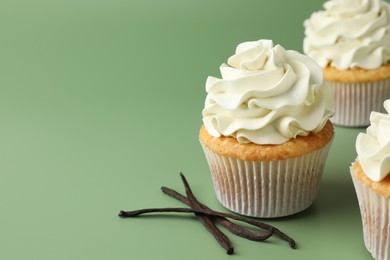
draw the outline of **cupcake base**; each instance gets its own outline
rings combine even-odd
[[[301,156],[279,160],[263,161],[242,160],[217,154],[210,150],[201,142],[204,151],[207,159],[214,183],[215,192],[218,199],[225,207],[232,211],[246,216],[266,218],[279,217],[291,215],[302,211],[310,206],[316,197],[328,152],[331,145],[331,141],[321,148]]]
[[[363,228],[364,242],[367,249],[376,260],[386,260],[390,259],[390,199],[380,195],[374,191],[368,186],[359,180],[355,175],[355,168],[351,166],[351,175],[355,188],[359,203],[359,206],[361,214]]]
[[[324,85],[328,86],[332,89],[334,97],[334,115],[331,119],[332,123],[342,126],[351,127],[362,127],[367,126],[371,123],[369,119],[371,111],[384,112],[383,103],[385,100],[390,98],[390,79],[370,82],[341,82],[324,80]]]

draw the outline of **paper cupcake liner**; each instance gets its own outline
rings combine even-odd
[[[332,89],[334,96],[334,115],[331,119],[332,123],[342,126],[353,127],[359,127],[368,126],[370,123],[369,119],[371,111],[384,112],[383,103],[385,100],[390,98],[390,79],[384,80],[374,82],[360,83],[351,83],[335,82],[324,80],[324,85],[328,86]]]
[[[283,160],[267,161],[251,161],[243,160],[222,156],[215,153],[210,150],[202,144],[209,166],[212,176],[216,195],[221,204],[230,210],[237,213],[248,216],[266,218],[286,216],[297,213],[309,207],[314,200],[317,194],[326,159],[331,143],[330,141],[325,147],[302,156]]]
[[[356,178],[352,168],[351,169],[351,174],[359,203],[363,228],[364,242],[367,249],[376,260],[386,260],[390,259],[390,199],[384,197],[379,195],[366,185]]]

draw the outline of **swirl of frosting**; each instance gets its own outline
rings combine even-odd
[[[305,29],[304,52],[315,60],[323,68],[329,65],[338,69],[343,70],[350,68],[375,69],[390,61],[390,4],[381,0],[331,0],[324,3],[324,11],[314,12],[309,19],[304,22]]]
[[[358,156],[358,159],[366,175],[373,181],[378,182],[388,175],[390,172],[390,99],[384,102],[384,106],[387,112],[388,113],[371,112],[370,118],[371,124],[367,129],[365,133],[360,133],[357,138],[356,143],[356,148]]]
[[[228,64],[222,64],[220,68],[222,79],[209,76],[206,82],[207,95],[204,108],[202,112],[204,125],[209,133],[214,137],[227,136],[235,137],[239,143],[245,143],[252,142],[258,144],[280,144],[298,136],[305,136],[312,132],[317,132],[322,129],[329,117],[333,114],[332,107],[333,99],[329,89],[322,85],[322,70],[312,59],[295,51],[286,50],[280,45],[274,46],[272,40],[258,40],[260,41],[245,42],[238,45],[235,54],[228,59]]]

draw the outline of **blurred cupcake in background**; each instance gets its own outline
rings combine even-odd
[[[365,245],[369,251],[376,260],[386,260],[390,259],[390,100],[384,101],[384,107],[387,113],[372,112],[370,118],[371,124],[367,129],[366,133],[359,133],[356,141],[357,159],[353,164],[350,169],[360,207]]]
[[[227,64],[222,64],[220,68],[222,78],[208,77],[206,84],[207,95],[203,112],[203,124],[199,136],[211,172],[217,198],[226,208],[243,215],[258,217],[279,217],[294,214],[303,210],[310,206],[316,197],[328,152],[334,135],[332,123],[328,119],[333,115],[332,106],[333,99],[330,89],[322,84],[322,69],[310,58],[293,50],[286,50],[280,45],[274,45],[271,39],[239,43],[234,54],[229,58]]]
[[[324,84],[331,87],[335,97],[334,108],[335,114],[331,121],[339,126],[358,127],[369,125],[370,111],[377,111],[384,112],[382,104],[386,99],[390,98],[390,4],[380,0],[331,0],[324,3],[324,10],[315,12],[304,23],[305,29],[304,52],[315,60],[323,68],[324,76]]]

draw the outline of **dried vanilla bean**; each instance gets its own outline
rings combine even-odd
[[[216,227],[213,221],[213,219],[206,215],[198,213],[194,213],[198,219],[205,227],[215,238],[220,245],[225,249],[227,250],[227,254],[233,254],[234,250],[228,237]],[[185,189],[190,207],[195,210],[202,210],[202,208],[196,198],[193,194],[183,174],[181,173],[180,173]]]
[[[154,213],[162,213],[166,212],[179,213],[194,213],[198,219],[215,238],[222,247],[226,250],[227,254],[233,254],[234,250],[233,246],[232,246],[228,237],[216,227],[214,221],[217,222],[233,233],[239,236],[250,240],[259,241],[264,241],[274,234],[279,237],[288,242],[291,248],[296,249],[296,242],[287,235],[271,225],[255,220],[248,219],[240,216],[215,211],[198,201],[191,189],[186,179],[182,173],[180,173],[181,178],[184,185],[187,197],[186,197],[175,191],[166,187],[161,188],[164,193],[190,206],[192,208],[153,208],[130,211],[125,211],[121,210],[118,215],[121,217],[135,217],[143,214]],[[242,222],[255,226],[264,230],[263,232],[255,232],[244,228],[230,221],[230,219]]]
[[[267,239],[271,236],[272,236],[273,232],[271,228],[263,232],[256,232],[249,230],[246,229],[234,223],[227,219],[228,218],[218,216],[214,216],[215,220],[231,232],[243,238],[254,241],[263,241]],[[182,202],[187,205],[189,205],[188,199],[186,197],[179,193],[173,190],[166,187],[161,187],[162,191],[166,194]],[[199,202],[200,206],[201,204],[202,209],[206,209],[210,210],[210,208]]]

